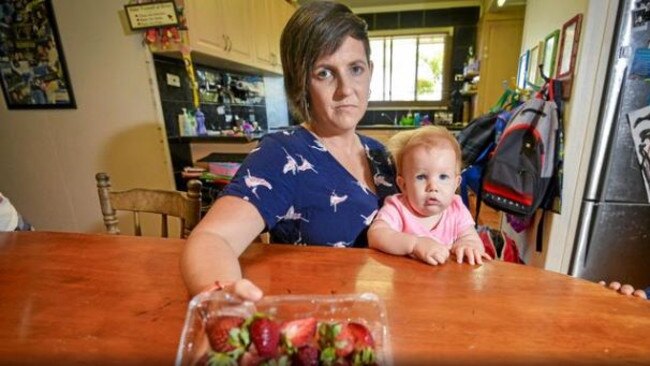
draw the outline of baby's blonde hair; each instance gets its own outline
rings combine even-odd
[[[456,156],[456,174],[459,174],[462,162],[461,157],[461,151],[460,146],[453,134],[443,127],[435,126],[426,126],[415,129],[403,131],[396,134],[390,138],[386,145],[387,149],[392,156],[395,163],[398,174],[401,174],[403,164],[402,160],[406,153],[416,147],[423,146],[430,148],[439,147],[441,142],[447,141],[451,146]]]

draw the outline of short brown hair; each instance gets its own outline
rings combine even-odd
[[[449,142],[456,156],[456,174],[459,174],[462,162],[460,145],[454,135],[445,128],[438,126],[424,126],[419,128],[410,130],[402,131],[396,134],[390,138],[386,145],[387,149],[390,153],[395,163],[398,174],[401,174],[403,164],[402,160],[406,153],[416,147],[422,146],[431,147],[438,146],[441,141],[445,141]]]
[[[368,62],[370,61],[370,49],[366,22],[357,16],[345,5],[330,1],[313,1],[298,8],[286,25],[282,33],[280,44],[285,89],[290,107],[294,116],[301,121],[309,121],[309,97],[308,92],[309,76],[315,63],[320,57],[330,55],[337,51],[347,36],[354,38],[363,42]]]

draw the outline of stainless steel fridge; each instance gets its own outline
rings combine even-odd
[[[643,288],[650,286],[650,185],[650,162],[648,158],[650,145],[650,74],[650,30],[650,0],[620,0],[617,20],[596,135],[581,211],[569,274],[591,280],[619,280]]]

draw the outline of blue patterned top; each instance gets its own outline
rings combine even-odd
[[[371,138],[359,134],[371,167],[377,194],[373,193],[364,183],[357,180],[334,158],[315,136],[303,127],[295,129],[266,135],[244,161],[230,184],[226,186],[222,194],[240,197],[252,203],[262,216],[271,235],[271,242],[278,243],[304,244],[338,247],[367,247],[366,231],[385,197],[396,192],[393,167],[382,144]]]

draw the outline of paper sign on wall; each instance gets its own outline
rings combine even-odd
[[[164,2],[160,2],[141,4],[135,4],[125,5],[125,9],[129,22],[130,28],[133,30],[161,27],[165,27],[178,25],[178,20],[176,12],[175,3],[172,1],[168,1]]]

